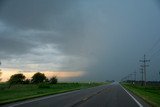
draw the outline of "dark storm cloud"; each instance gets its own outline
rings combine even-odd
[[[83,30],[85,21],[84,20],[82,14],[80,10],[74,6],[75,2],[73,1],[63,1],[55,0],[57,1],[47,0],[49,1],[39,0],[37,4],[37,0],[26,0],[28,1],[20,0],[15,1],[8,1],[4,2],[2,7],[3,7],[0,11],[0,18],[3,22],[12,26],[18,29],[27,30],[33,29],[33,31],[36,30],[41,31],[43,32],[31,34],[34,42],[34,39],[39,41],[43,43],[52,43],[56,44],[57,42],[66,52],[70,52],[73,48],[73,50],[79,48],[75,48],[75,45],[71,45],[76,43],[78,47],[82,39],[82,43],[83,41],[83,35],[84,37]],[[58,35],[52,32],[54,32],[54,31],[59,33]],[[76,52],[78,52],[76,50],[71,52]],[[46,32],[48,31],[51,32],[51,33]]]
[[[39,0],[37,5],[37,0],[27,1],[19,0],[17,1],[9,1],[3,2],[2,8],[0,11],[0,18],[3,23],[7,24],[13,27],[19,31],[21,31],[18,29],[26,30],[26,31],[31,29],[33,31],[29,38],[32,38],[33,41],[37,41],[37,40],[43,43],[56,43],[61,44],[62,42],[62,47],[67,50],[71,49],[73,48],[66,49],[66,44],[73,47],[72,43],[70,42],[74,42],[81,38],[80,36],[84,36],[81,32],[81,28],[84,26],[80,23],[84,21],[79,20],[79,17],[81,17],[80,13],[76,11],[74,11],[73,1],[49,1]],[[15,39],[24,37],[24,33],[20,35],[14,35]],[[59,35],[53,34],[52,31],[60,32],[60,34]],[[51,34],[49,33],[44,30],[51,30]],[[39,33],[35,33],[37,29]],[[28,40],[24,41],[27,42],[27,41]],[[77,16],[76,18],[74,17]],[[8,34],[11,35],[13,34]],[[28,47],[30,46],[29,44]],[[26,49],[28,48],[23,48]]]
[[[141,55],[145,53],[157,38],[159,34],[160,19],[159,8],[155,2],[147,0],[128,1],[126,0],[122,1],[90,0],[51,0],[9,0],[7,1],[3,1],[0,6],[0,43],[1,57],[5,57],[12,54],[17,55],[16,59],[19,55],[23,56],[17,64],[21,63],[24,59],[28,63],[38,64],[43,64],[43,68],[44,69],[54,69],[55,66],[49,68],[52,61],[60,66],[64,70],[78,70],[85,71],[86,75],[79,79],[91,80],[119,79],[125,75],[135,70],[135,67],[139,66],[137,63]]]
[[[1,49],[0,53],[1,59],[4,58],[9,58],[11,56],[16,55],[16,56],[18,55],[25,54],[29,52],[30,52],[31,49],[35,47],[35,45],[29,41],[21,39],[22,38],[17,38],[17,37],[14,33],[13,35],[13,31],[12,33],[2,32],[4,33],[0,33],[1,34],[0,39],[0,51]]]
[[[59,18],[56,16],[63,14],[70,6],[70,1],[48,0],[47,1],[43,0],[23,0],[17,0],[15,1],[9,0],[7,1],[3,1],[1,7],[0,13],[1,19],[5,21],[5,22],[10,24],[14,26],[16,26],[22,29],[49,29],[48,23],[49,25],[50,21],[48,20],[52,20],[53,17],[54,19]]]

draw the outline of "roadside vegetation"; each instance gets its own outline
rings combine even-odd
[[[0,104],[3,104],[18,101],[33,98],[55,94],[71,91],[76,90],[92,87],[104,84],[105,83],[59,83],[57,77],[55,76],[49,79],[43,74],[39,72],[33,75],[31,80],[26,78],[23,74],[15,74],[10,77],[9,81],[4,83],[0,83]]]
[[[160,85],[154,85],[150,84],[145,86],[143,86],[139,84],[124,83],[123,86],[129,90],[143,99],[150,104],[155,107],[160,107]]]

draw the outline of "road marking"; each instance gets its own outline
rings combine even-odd
[[[119,84],[126,93],[137,103],[139,107],[143,107],[143,105],[134,98],[123,86]]]
[[[90,98],[86,97],[81,100],[84,101],[85,101],[89,99]]]
[[[79,90],[71,91],[63,93],[56,94],[47,96],[38,97],[34,99],[33,97],[33,99],[29,99],[25,101],[25,100],[21,102],[18,102],[14,104],[15,103],[11,104],[13,103],[4,105],[4,107],[14,107],[19,106],[24,104],[33,103],[33,102],[45,100],[51,98],[59,96],[61,96],[73,93],[79,92],[86,89],[81,89]],[[103,85],[94,87],[86,88],[88,89],[86,90],[92,89],[99,87],[105,86],[106,85]]]

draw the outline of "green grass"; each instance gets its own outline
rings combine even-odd
[[[92,84],[84,83],[63,83],[53,84],[49,84],[45,83],[36,85],[34,84],[19,85],[15,85],[10,88],[7,87],[7,84],[3,83],[4,84],[0,84],[0,104],[3,104],[17,101],[33,98],[55,94],[71,91],[76,90],[92,87],[104,84],[105,83],[90,83]]]
[[[143,99],[150,104],[155,107],[160,107],[160,86],[146,86],[146,87],[138,85],[127,84],[123,84],[123,86],[135,94],[139,96]]]

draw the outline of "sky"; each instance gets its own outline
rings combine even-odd
[[[134,72],[135,70],[137,73],[137,79],[140,79],[141,74],[139,72],[140,64],[139,60],[142,59],[145,53],[147,58],[151,60],[148,64],[150,65],[147,69],[147,80],[160,80],[160,75],[157,74],[160,70],[159,66],[160,60],[160,11],[160,2],[157,0],[0,0],[0,59],[2,63],[0,67],[2,71],[2,77],[5,81],[11,75],[15,73],[24,73],[28,75],[36,72],[40,72],[56,75],[63,81],[92,81],[119,80],[125,76]]]

